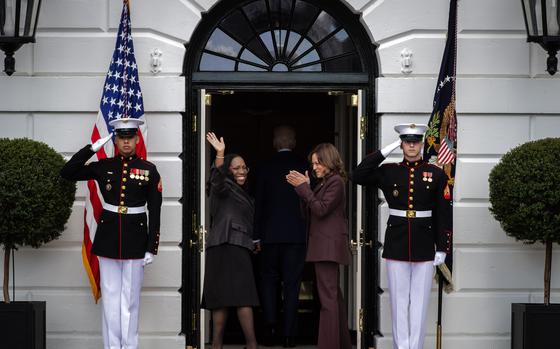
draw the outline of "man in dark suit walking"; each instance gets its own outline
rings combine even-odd
[[[283,293],[283,308],[284,314],[283,323],[284,347],[295,347],[295,338],[297,334],[297,320],[298,298],[306,251],[306,233],[305,224],[300,212],[299,199],[292,187],[286,182],[285,177],[291,170],[297,170],[303,173],[307,167],[306,161],[293,153],[296,143],[296,135],[294,129],[288,126],[279,126],[273,130],[273,145],[277,152],[274,156],[260,166],[257,173],[255,199],[255,232],[261,248],[261,304],[264,312],[266,331],[264,345],[271,345],[276,328],[278,288],[278,283],[282,281]]]

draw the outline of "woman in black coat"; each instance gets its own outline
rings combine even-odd
[[[208,142],[213,146],[217,153],[211,172],[207,190],[210,197],[210,204],[211,220],[209,233],[206,245],[206,265],[202,303],[202,307],[212,311],[213,329],[212,349],[222,349],[223,336],[228,314],[228,308],[235,307],[247,344],[247,349],[257,349],[257,344],[254,329],[252,307],[259,304],[252,266],[251,255],[254,248],[253,237],[254,204],[252,199],[244,188],[247,180],[248,169],[242,157],[235,154],[224,156],[225,144],[222,137],[219,141],[214,133],[210,132],[206,135]]]

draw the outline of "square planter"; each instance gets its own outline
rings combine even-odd
[[[548,306],[541,304],[512,303],[512,318],[511,349],[525,349],[552,348],[557,346],[560,341],[560,332],[558,329],[560,322],[560,304],[552,304]]]
[[[2,348],[35,349],[46,349],[46,302],[14,302],[8,303],[0,302],[0,344]]]

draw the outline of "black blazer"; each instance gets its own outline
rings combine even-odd
[[[254,204],[253,200],[246,191],[220,170],[216,168],[212,168],[210,178],[210,200],[211,222],[206,244],[208,248],[228,243],[228,244],[237,245],[252,250],[253,248],[253,236]]]
[[[299,199],[293,188],[286,180],[286,176],[291,169],[304,173],[307,168],[307,162],[291,151],[282,151],[277,153],[258,168],[257,173],[255,197],[256,206],[255,217],[255,239],[260,239],[262,244],[273,243],[299,243],[304,244],[306,241],[305,222],[300,212]]]

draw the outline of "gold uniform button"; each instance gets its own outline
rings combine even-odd
[[[409,189],[410,193],[413,193],[414,189],[413,191],[413,188],[411,188]]]
[[[127,181],[127,178],[122,178],[122,181],[125,182]]]
[[[414,172],[415,170],[416,169],[412,168],[411,167],[410,172]]]
[[[409,196],[409,200],[412,201],[413,199],[412,195],[410,198]]]
[[[124,167],[128,167],[128,164],[126,163],[123,164]]]
[[[411,173],[410,176],[410,178],[414,178],[414,174]]]
[[[409,208],[412,209],[413,207],[412,203],[411,205],[410,203]]]
[[[123,174],[127,174],[129,172],[127,170],[123,170]]]
[[[414,181],[410,181],[410,184],[413,185],[414,183]]]
[[[126,203],[124,201],[120,201],[120,205],[124,205]]]
[[[125,194],[123,193],[122,192],[120,196],[122,197],[125,197]]]
[[[122,189],[125,190],[126,188],[125,184],[124,186],[123,184]]]

